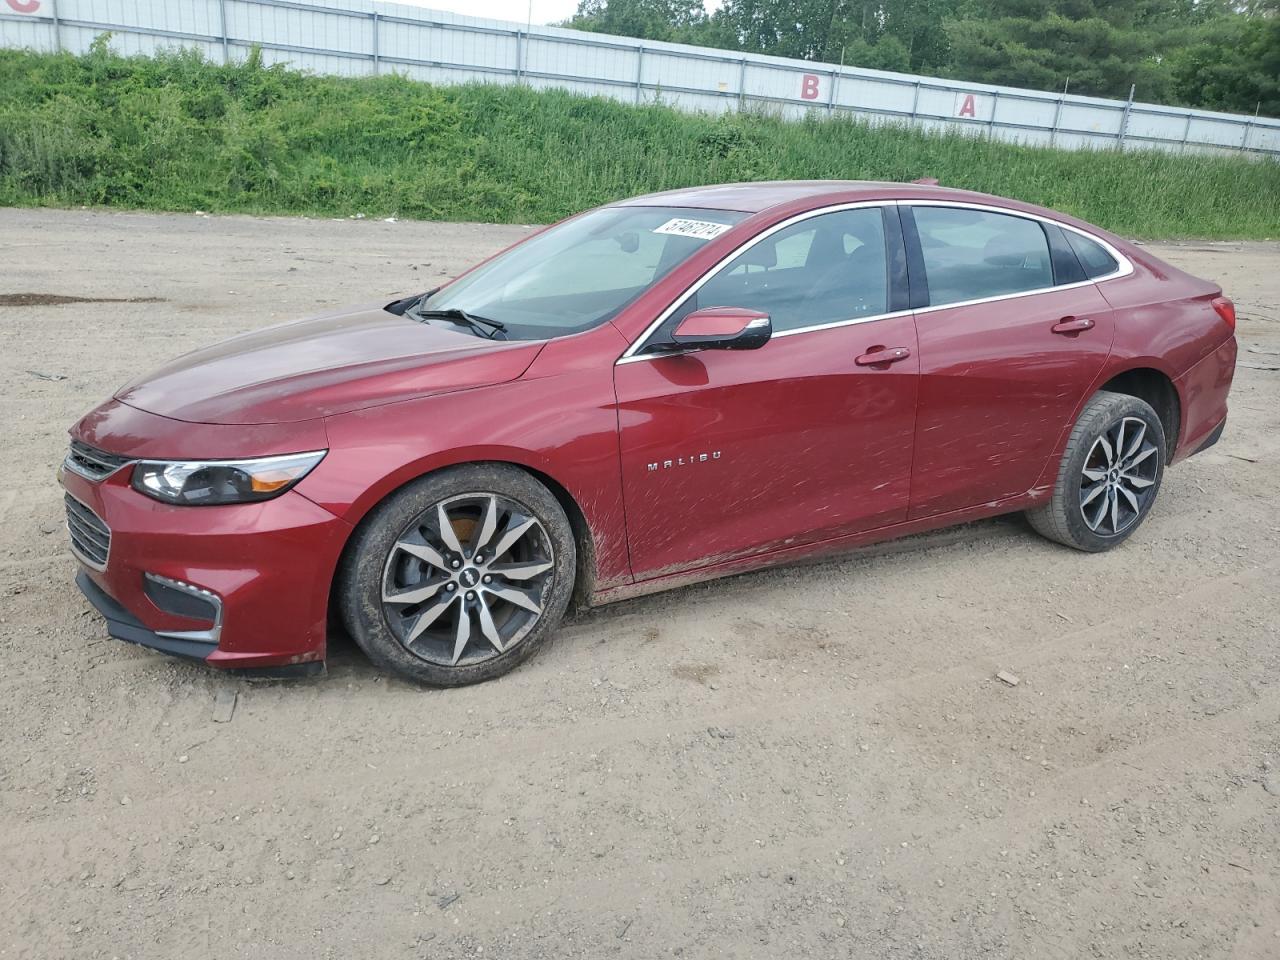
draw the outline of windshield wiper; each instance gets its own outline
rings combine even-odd
[[[417,318],[437,318],[452,321],[460,321],[466,324],[479,334],[491,339],[497,339],[499,334],[505,333],[507,329],[506,325],[499,321],[477,315],[458,308],[449,308],[432,310],[409,310],[410,315]]]

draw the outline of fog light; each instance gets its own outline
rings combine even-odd
[[[148,572],[144,576],[144,593],[158,609],[165,613],[190,619],[206,621],[210,623],[209,629],[192,631],[156,631],[158,635],[178,639],[197,640],[218,642],[222,619],[222,600],[216,593],[190,583]]]

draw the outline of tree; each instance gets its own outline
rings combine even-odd
[[[706,27],[708,18],[700,0],[580,0],[577,13],[564,25],[574,29],[647,39],[694,43],[699,42],[699,32]]]
[[[1249,19],[1235,18],[1218,22],[1195,43],[1178,50],[1170,59],[1173,88],[1177,99],[1211,109],[1247,113],[1259,112],[1268,116],[1280,116],[1280,17],[1273,15]]]
[[[1280,0],[728,0],[709,17],[699,0],[581,0],[577,15],[567,25],[581,29],[879,69],[948,76],[959,79],[1035,89],[1060,90],[1068,83],[1072,92],[1124,99],[1133,85],[1141,99],[1251,113],[1261,103],[1263,112],[1280,115]]]
[[[839,62],[843,50],[846,62],[897,70],[938,70],[948,60],[948,40],[943,21],[960,0],[727,0],[712,18],[738,49],[832,63]]]

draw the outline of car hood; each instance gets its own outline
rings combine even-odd
[[[262,329],[188,354],[119,390],[114,397],[129,406],[179,420],[204,423],[254,424],[302,421],[413,398],[515,380],[529,367],[543,342],[490,340],[459,329],[421,323],[386,311],[379,305],[367,305],[338,313]]]

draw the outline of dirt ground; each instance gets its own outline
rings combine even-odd
[[[1227,432],[1218,447],[1170,471],[1152,517],[1123,549],[1091,557],[1040,540],[1017,517],[979,523],[820,564],[746,576],[598,609],[566,627],[557,643],[508,678],[475,688],[428,692],[379,675],[348,641],[337,641],[324,679],[254,685],[111,640],[74,588],[54,473],[71,423],[128,378],[184,350],[271,322],[426,286],[524,233],[522,227],[0,210],[0,294],[41,294],[0,300],[0,432],[7,463],[0,490],[0,958],[514,958],[1168,958],[1280,957],[1280,242],[1161,245],[1168,260],[1221,282],[1241,307],[1241,354]],[[231,722],[213,722],[216,695],[239,694]],[[1002,669],[1022,678],[1015,688],[992,679]]]

